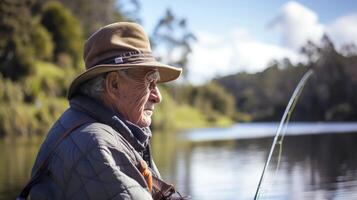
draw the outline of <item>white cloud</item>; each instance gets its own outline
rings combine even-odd
[[[232,50],[233,46],[229,44],[224,36],[217,35],[206,33],[200,32],[195,34],[198,39],[197,43],[194,44],[193,49],[193,54],[190,58],[189,69],[190,69],[189,76],[189,80],[195,83],[200,83],[211,78],[215,75],[219,74],[223,74],[230,71],[231,64],[231,60],[233,56]]]
[[[327,29],[327,33],[331,38],[334,43],[338,46],[344,45],[352,42],[357,45],[357,13],[339,17],[338,18],[330,24],[328,25]]]
[[[200,83],[218,75],[226,75],[231,73],[235,73],[239,71],[254,72],[260,71],[267,67],[267,64],[274,59],[290,58],[294,63],[300,60],[299,55],[293,51],[286,48],[271,44],[261,42],[249,36],[248,31],[243,29],[235,29],[225,35],[215,35],[213,34],[200,32],[196,33],[198,41],[193,47],[193,54],[190,59],[189,67],[190,71],[189,79],[194,83]]]
[[[238,61],[242,66],[246,66],[245,71],[250,72],[254,72],[261,71],[266,68],[268,63],[273,60],[280,60],[284,58],[289,58],[295,63],[299,60],[299,56],[295,52],[290,50],[286,48],[280,47],[276,45],[264,43],[257,41],[248,41],[250,42],[245,42],[241,44],[238,48],[238,54],[239,56]]]
[[[194,83],[201,83],[210,79],[218,75],[221,76],[241,71],[252,72],[263,71],[271,60],[280,60],[284,58],[289,58],[294,64],[303,60],[302,55],[299,54],[299,50],[309,39],[318,45],[324,33],[327,33],[335,44],[339,47],[344,44],[353,42],[357,45],[357,14],[352,14],[340,17],[326,25],[319,22],[318,15],[313,11],[294,1],[290,1],[283,5],[280,12],[275,19],[271,22],[269,26],[277,31],[281,34],[282,44],[274,44],[263,42],[253,37],[249,30],[242,27],[237,27],[232,30],[227,30],[225,34],[221,35],[204,32],[195,32],[198,40],[193,46],[193,53],[190,58],[189,69],[189,80]]]
[[[305,44],[308,39],[314,42],[319,42],[324,33],[324,25],[318,21],[318,15],[313,11],[294,1],[290,1],[283,5],[280,12],[276,18],[271,22],[270,27],[278,29],[282,36],[282,45],[289,48],[295,49],[299,49]]]

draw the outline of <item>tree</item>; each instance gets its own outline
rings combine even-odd
[[[35,53],[35,57],[38,59],[42,60],[51,61],[53,56],[53,52],[54,46],[51,35],[46,28],[42,26],[38,20],[33,20],[31,39],[32,37],[32,46],[34,47]]]
[[[83,36],[88,37],[93,33],[99,28],[105,25],[116,22],[121,21],[140,21],[138,15],[140,8],[140,3],[136,0],[74,0],[61,0],[60,2],[68,9],[69,9],[78,20],[83,30]],[[44,5],[53,0],[37,0],[38,3],[36,5],[37,10],[41,10]]]
[[[353,43],[349,44],[347,44],[342,46],[341,50],[342,54],[348,57],[357,55],[357,46]]]
[[[261,72],[254,74],[237,73],[238,74],[220,78],[217,80],[226,90],[234,95],[236,102],[236,107],[242,112],[250,114],[256,121],[265,120],[263,121],[279,120],[297,84],[305,72],[310,68],[314,69],[314,74],[306,85],[292,116],[294,120],[305,121],[312,121],[357,120],[357,100],[357,67],[357,55],[352,55],[346,56],[336,50],[331,40],[325,35],[319,44],[309,42],[301,49],[308,59],[308,63],[291,64],[288,60],[278,62]]]
[[[41,22],[52,35],[52,38],[55,45],[54,52],[56,62],[61,54],[68,54],[71,58],[74,65],[78,65],[81,58],[83,45],[83,39],[82,30],[77,19],[73,16],[69,10],[60,3],[56,1],[50,1],[45,5],[43,13]]]
[[[165,63],[183,68],[183,74],[186,78],[188,71],[187,67],[188,61],[188,57],[192,50],[191,46],[192,42],[196,41],[196,37],[188,30],[187,23],[186,19],[179,19],[168,9],[163,17],[157,24],[154,30],[152,38],[155,49],[159,52],[159,60]]]
[[[6,77],[16,80],[30,73],[34,60],[35,51],[32,45],[31,40],[32,21],[31,12],[32,0],[2,0],[0,3],[0,72]]]
[[[233,117],[235,113],[235,103],[233,95],[229,93],[220,85],[217,82],[213,81],[202,86],[189,86],[191,85],[182,86],[179,91],[179,103],[186,103],[200,110],[208,117],[214,118],[218,115],[224,115],[229,117]]]

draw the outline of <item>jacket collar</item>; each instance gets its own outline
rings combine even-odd
[[[110,126],[118,132],[138,151],[143,151],[147,146],[151,137],[151,132],[149,127],[145,128],[141,128],[129,121],[124,119],[119,113],[116,113],[106,107],[101,103],[89,97],[80,95],[77,95],[70,100],[70,107],[81,111],[85,113],[94,119],[101,123],[106,124]]]

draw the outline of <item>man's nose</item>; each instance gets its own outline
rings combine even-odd
[[[150,92],[149,100],[155,103],[160,103],[162,101],[162,97],[160,92],[158,88],[158,87],[155,86],[155,88],[153,88]]]

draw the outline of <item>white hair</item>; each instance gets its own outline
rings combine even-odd
[[[105,90],[105,81],[107,74],[110,73],[111,72],[105,73],[104,73],[88,81],[81,85],[79,90],[81,94],[82,94],[95,99],[100,100],[102,95]],[[117,72],[122,76],[128,77],[127,76],[127,70],[123,69],[125,70],[118,70]]]
[[[88,81],[81,85],[79,90],[81,94],[85,95],[98,100],[102,98],[101,97],[105,89],[105,84],[106,74],[102,74]]]

